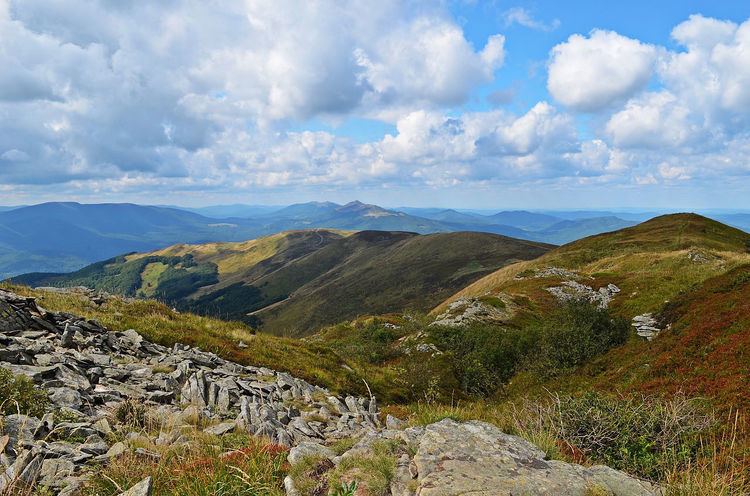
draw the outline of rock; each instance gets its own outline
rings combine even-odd
[[[117,496],[151,496],[152,492],[152,478],[149,476],[144,479],[126,491]]]
[[[300,496],[300,494],[296,488],[293,480],[291,476],[287,476],[283,479],[286,496]]]
[[[97,461],[104,461],[112,459],[117,457],[123,454],[127,451],[127,446],[122,442],[117,442],[110,447],[105,453],[97,457]]]
[[[560,301],[567,301],[581,299],[587,300],[601,308],[607,308],[614,296],[620,292],[620,288],[611,283],[604,287],[600,287],[598,290],[594,290],[591,286],[585,285],[573,280],[563,281],[561,286],[550,287],[545,289]]]
[[[190,376],[181,391],[181,403],[193,405],[199,408],[206,408],[208,405],[208,395],[207,386],[205,378],[205,374],[202,370]]]
[[[68,324],[66,324],[61,339],[61,346],[65,348],[71,348],[75,346],[75,340],[74,340],[77,330],[76,326],[71,326]]]
[[[658,488],[617,471],[588,468],[559,461],[545,460],[545,453],[530,443],[520,438],[502,433],[497,427],[478,421],[460,423],[447,419],[426,427],[414,459],[419,483],[417,493],[421,496],[449,496],[467,494],[488,494],[487,489],[492,487],[492,494],[522,494],[530,496],[554,495],[565,496],[586,496],[592,486],[600,486],[615,496],[651,496],[660,494]]]
[[[336,453],[329,448],[321,444],[314,442],[302,442],[291,449],[287,457],[288,462],[292,465],[295,465],[303,459],[307,457],[319,457],[331,460],[336,457]]]
[[[406,424],[405,422],[389,414],[386,417],[386,429],[400,430],[404,428]]]
[[[83,444],[82,444],[77,448],[81,451],[93,455],[100,455],[104,454],[108,452],[109,448],[107,444],[102,438],[95,434],[88,437]]]
[[[662,329],[658,327],[658,322],[651,313],[646,313],[632,318],[632,324],[636,329],[636,333],[649,341],[655,338],[662,330]]]
[[[61,458],[52,458],[43,460],[39,476],[39,483],[41,486],[54,487],[60,487],[65,479],[73,474],[75,470],[75,466],[72,461]]]
[[[57,388],[49,388],[50,395],[50,399],[55,406],[62,407],[67,407],[76,410],[80,409],[82,405],[82,399],[81,395],[77,390],[67,387],[61,387]]]
[[[232,431],[236,428],[236,422],[224,422],[219,424],[211,426],[203,430],[205,431],[203,432],[214,435],[219,436],[223,435]]]

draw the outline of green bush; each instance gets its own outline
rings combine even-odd
[[[45,391],[34,386],[33,382],[25,376],[16,376],[6,369],[0,368],[0,412],[3,416],[18,413],[39,417],[43,415],[49,402],[47,395]]]
[[[574,300],[566,303],[548,318],[531,327],[529,331],[537,337],[537,351],[529,357],[530,367],[545,377],[557,375],[582,365],[592,358],[626,342],[630,332],[630,325],[625,319],[611,316],[607,310],[598,307],[585,300]]]
[[[709,433],[715,425],[715,419],[699,402],[679,396],[669,400],[637,396],[615,396],[591,392],[581,396],[556,398],[546,416],[548,424],[553,427],[557,436],[571,446],[583,452],[589,459],[606,464],[614,468],[659,481],[676,466],[686,466],[697,459],[701,451],[701,436]]]
[[[435,329],[430,333],[438,346],[450,353],[452,358],[454,373],[464,391],[470,394],[484,396],[491,395],[517,372],[523,358],[533,347],[533,336],[525,332],[488,325],[471,325],[457,328],[449,327]]]

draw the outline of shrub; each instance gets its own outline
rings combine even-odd
[[[620,470],[656,480],[661,479],[677,466],[687,466],[701,455],[701,437],[709,434],[716,425],[715,417],[697,401],[680,396],[667,400],[641,396],[614,396],[593,392],[579,396],[557,397],[543,409],[535,408],[543,423],[550,430],[574,452],[580,452],[588,458]]]
[[[431,334],[440,347],[451,353],[454,373],[464,391],[473,395],[487,396],[492,394],[515,374],[524,357],[532,347],[531,336],[525,332],[488,325],[470,325],[465,327],[455,328],[447,327],[434,329]]]
[[[585,300],[574,300],[566,303],[549,317],[530,329],[531,333],[537,336],[537,352],[530,356],[530,367],[546,377],[557,375],[582,365],[592,358],[626,342],[630,332],[630,325],[624,318],[611,316],[607,310],[598,307]]]
[[[16,376],[6,369],[0,368],[0,414],[7,415],[18,413],[39,417],[43,416],[45,410],[49,403],[49,400],[45,391],[35,386],[31,380],[24,376]]]

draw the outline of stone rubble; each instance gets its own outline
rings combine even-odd
[[[541,278],[556,277],[570,280],[577,279],[582,277],[578,271],[553,266],[549,266],[539,269],[535,269],[531,277],[536,278]],[[522,274],[518,274],[514,279],[521,280],[528,278]]]
[[[505,305],[504,309],[498,308],[482,301],[482,297],[462,297],[457,299],[449,304],[445,311],[436,317],[435,321],[430,324],[432,326],[440,326],[457,327],[477,322],[503,323],[511,319],[514,314],[515,309],[515,305],[510,298],[503,294],[497,295],[484,295],[491,296],[501,299]]]
[[[14,373],[26,375],[49,393],[51,404],[43,419],[18,414],[3,416],[0,431],[0,493],[17,481],[48,487],[55,494],[73,494],[82,481],[82,475],[87,464],[105,462],[129,449],[124,443],[108,444],[112,412],[126,400],[149,405],[165,415],[200,415],[213,422],[208,431],[218,435],[241,429],[288,447],[304,443],[351,437],[364,431],[375,432],[379,426],[376,398],[352,397],[338,398],[328,391],[285,373],[262,367],[245,366],[225,360],[214,354],[179,344],[169,348],[148,341],[132,329],[122,332],[109,331],[97,322],[61,312],[47,312],[33,300],[0,289],[0,365]]]
[[[96,323],[67,313],[46,311],[30,299],[0,289],[0,365],[17,374],[24,374],[47,391],[53,404],[41,418],[17,414],[3,416],[0,428],[0,495],[18,481],[48,489],[52,495],[75,496],[88,476],[87,467],[99,465],[131,451],[135,456],[158,459],[160,455],[135,446],[147,434],[136,428],[127,432],[122,441],[110,442],[112,431],[124,428],[111,413],[128,402],[150,406],[160,414],[188,418],[200,415],[212,420],[205,430],[219,436],[240,428],[291,448],[287,459],[292,466],[312,458],[320,460],[315,470],[323,488],[325,475],[346,460],[351,464],[364,457],[384,456],[381,443],[386,443],[395,468],[389,491],[392,496],[456,496],[464,494],[508,494],[585,496],[595,489],[614,496],[661,496],[661,489],[605,466],[586,467],[547,459],[539,448],[522,439],[502,433],[496,426],[476,421],[460,423],[448,419],[423,427],[408,427],[406,423],[388,414],[383,428],[379,423],[376,398],[340,397],[283,372],[229,362],[212,353],[178,344],[169,348],[150,342],[133,330],[113,332]],[[150,476],[125,491],[121,496],[150,496],[153,492]],[[153,444],[162,445],[181,443],[179,429],[161,432]],[[355,439],[355,445],[339,455],[329,446],[335,439]],[[288,495],[300,495],[290,475],[283,482]],[[367,494],[365,482],[356,494]]]
[[[613,496],[654,496],[663,494],[661,488],[605,466],[586,467],[555,460],[548,460],[544,452],[527,441],[504,433],[494,426],[480,421],[456,422],[449,418],[424,427],[403,428],[395,425],[375,433],[366,434],[350,449],[338,457],[326,447],[315,443],[301,444],[290,451],[287,459],[292,466],[306,459],[319,460],[316,472],[321,472],[320,467],[332,469],[346,459],[374,456],[376,443],[385,443],[396,448],[391,449],[395,467],[395,475],[390,486],[391,496],[447,496],[472,495],[583,496],[594,494],[605,494]],[[294,480],[289,476],[284,482],[288,495],[298,495]],[[324,480],[324,471],[319,477]]]
[[[601,308],[607,308],[612,299],[621,291],[619,287],[614,284],[609,284],[596,290],[589,286],[571,280],[562,282],[561,286],[550,287],[545,289],[560,301],[567,301],[579,299],[585,299]]]

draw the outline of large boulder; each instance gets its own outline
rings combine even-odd
[[[601,466],[588,467],[545,459],[545,453],[534,445],[518,437],[503,433],[495,426],[479,421],[461,423],[448,419],[426,427],[413,460],[417,475],[418,487],[416,494],[423,496],[491,495],[522,494],[529,496],[586,496],[596,490],[614,496],[653,496],[661,493],[659,488],[610,468]]]

